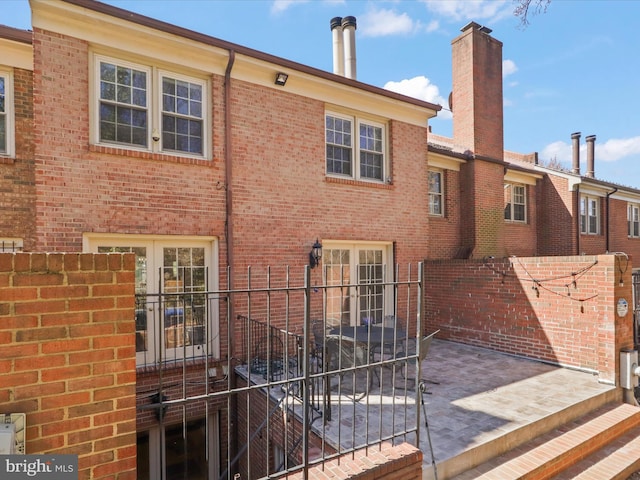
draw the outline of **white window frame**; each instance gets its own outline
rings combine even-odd
[[[640,238],[640,204],[629,203],[628,206],[627,218],[628,222],[628,236],[631,238]]]
[[[4,118],[5,126],[5,140],[4,145],[0,143],[0,156],[13,158],[15,155],[15,109],[14,104],[15,100],[14,95],[14,84],[13,71],[8,69],[0,68],[0,76],[4,81],[4,111],[0,112],[0,116]]]
[[[445,200],[444,191],[444,172],[440,169],[428,169],[428,182],[429,210],[429,214],[433,216],[444,216],[444,198]],[[432,174],[439,176],[439,182],[440,190],[437,192],[432,191],[431,186],[432,186],[431,179]]]
[[[379,183],[385,183],[388,176],[389,166],[389,156],[387,150],[387,133],[388,129],[386,124],[378,121],[363,117],[330,111],[326,111],[324,128],[325,136],[325,147],[331,143],[327,141],[327,118],[332,117],[344,120],[351,121],[351,126],[350,135],[351,141],[350,148],[351,152],[350,154],[351,174],[343,174],[329,171],[325,151],[325,169],[327,176],[345,178],[351,178],[356,180]],[[361,173],[361,154],[366,152],[373,152],[382,156],[381,174],[380,178],[364,176]],[[360,126],[368,126],[381,129],[381,147],[379,151],[367,150],[361,147]],[[333,144],[339,147],[347,147],[342,144]]]
[[[210,136],[211,126],[210,83],[208,79],[183,74],[149,64],[128,61],[123,59],[95,53],[93,57],[93,76],[91,80],[92,92],[90,111],[91,119],[91,140],[93,144],[133,150],[145,151],[183,157],[193,157],[203,159],[210,158]],[[101,78],[100,66],[102,62],[108,63],[141,71],[146,73],[146,90],[147,94],[146,103],[147,120],[146,145],[138,145],[131,143],[124,143],[101,140],[100,135],[100,116],[101,94],[100,86]],[[163,77],[191,83],[201,87],[202,97],[201,120],[202,148],[202,153],[194,153],[167,148],[163,144],[163,100],[162,81]],[[193,115],[180,117],[194,119]]]
[[[601,198],[587,195],[581,195],[580,200],[580,228],[581,234],[590,235],[596,235],[600,234],[600,199]]]
[[[218,287],[217,271],[218,272],[217,260],[218,244],[217,239],[210,237],[159,235],[84,234],[83,243],[83,251],[94,253],[98,252],[99,247],[146,247],[148,265],[146,282],[147,288],[147,294],[157,293],[157,287],[159,283],[158,271],[162,264],[162,252],[165,247],[178,247],[205,248],[205,264],[208,268],[208,279],[209,291],[215,291]],[[172,348],[165,346],[162,352],[158,352],[156,342],[149,341],[147,349],[136,353],[137,364],[140,366],[156,362],[161,357],[165,361],[181,359],[184,352],[191,358],[204,357],[207,352],[198,346],[185,349],[177,346]],[[219,320],[219,312],[214,301],[209,314],[211,322],[208,326],[212,329],[207,336],[210,340],[209,355],[214,358],[218,358],[220,350]],[[150,329],[158,326],[147,323],[147,328],[149,332],[148,338],[158,338],[154,335],[162,335],[162,331],[153,333]],[[156,312],[156,319],[160,317]],[[148,316],[153,319],[153,314]]]
[[[364,297],[364,292],[358,293],[355,287],[338,286],[342,284],[347,285],[357,285],[360,277],[359,264],[359,255],[361,251],[381,251],[382,278],[383,282],[389,282],[393,276],[393,244],[373,242],[360,242],[356,243],[350,242],[323,240],[323,272],[327,273],[329,251],[334,250],[349,251],[349,264],[342,265],[346,272],[335,272],[338,276],[333,279],[338,281],[333,288],[329,287],[328,295],[334,294],[333,298],[348,297],[350,302],[348,320],[343,318],[344,312],[340,311],[340,318],[327,311],[324,312],[329,325],[334,326],[340,325],[342,321],[347,320],[349,324],[355,326],[361,324],[364,315],[361,311],[360,299]],[[382,296],[382,319],[386,315],[393,313],[393,289],[384,285]],[[325,279],[326,285],[330,284],[329,279]]]
[[[504,215],[505,221],[517,223],[527,223],[527,185],[519,183],[508,182],[504,184],[505,194],[505,211]],[[522,218],[515,218],[515,211],[514,206],[517,205],[522,206],[523,212]],[[509,189],[509,199],[507,199],[506,189]],[[516,190],[521,191],[521,193],[517,193]]]

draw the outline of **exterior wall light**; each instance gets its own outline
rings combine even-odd
[[[322,245],[317,238],[309,254],[309,264],[312,269],[319,265],[322,254]]]
[[[280,72],[279,71],[276,75],[274,83],[277,85],[281,86],[285,85],[288,79],[288,74]]]

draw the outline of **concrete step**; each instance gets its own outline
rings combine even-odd
[[[555,480],[625,480],[632,474],[640,470],[640,427],[635,427],[580,462],[553,478]]]
[[[539,442],[552,432],[587,416],[607,405],[620,403],[621,393],[616,387],[573,404],[514,430],[508,431],[489,442],[484,443],[446,460],[437,462],[437,468],[438,480],[473,480],[490,468],[504,462],[504,456],[515,454],[517,448],[525,444],[531,445],[535,442]],[[429,468],[427,461],[423,470],[423,480],[434,480],[435,476],[433,468]],[[509,476],[500,480],[509,480]]]
[[[593,480],[624,479],[640,465],[640,441],[637,437],[640,430],[640,408],[626,404],[610,403],[594,410],[511,450],[455,477],[448,477],[457,480],[495,480],[528,479],[542,480],[547,479],[561,480],[577,478]]]

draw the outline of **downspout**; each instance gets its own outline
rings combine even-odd
[[[610,196],[614,194],[619,190],[615,186],[613,191],[607,193],[606,198],[606,246],[605,251],[608,253],[610,250]]]
[[[229,50],[229,60],[226,68],[225,75],[224,91],[225,99],[225,110],[224,114],[225,120],[225,183],[226,201],[225,212],[226,216],[225,220],[226,228],[226,246],[227,266],[232,268],[234,259],[233,254],[233,208],[232,183],[232,162],[231,145],[232,141],[231,128],[231,87],[230,83],[231,75],[231,71],[235,61],[235,50]],[[234,284],[229,277],[228,282],[231,287]],[[231,271],[229,274],[231,278]]]
[[[575,255],[580,255],[580,250],[581,228],[581,210],[580,187],[579,183],[576,187],[576,229],[576,250]]]
[[[229,60],[225,71],[224,86],[224,103],[225,133],[224,137],[225,145],[225,190],[226,194],[225,211],[226,256],[227,260],[227,288],[232,289],[234,284],[233,279],[233,232],[232,157],[231,113],[231,71],[235,61],[235,51],[229,48]],[[227,337],[228,345],[227,362],[230,387],[235,387],[235,370],[232,362],[235,354],[235,345],[232,324],[234,320],[234,313],[233,302],[228,297],[227,302]],[[237,421],[238,415],[237,396],[233,395],[229,407],[229,422],[234,422],[235,426],[229,425],[231,438],[229,446],[234,453],[238,451]]]

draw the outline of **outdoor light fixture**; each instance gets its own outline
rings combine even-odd
[[[288,74],[280,72],[279,71],[276,75],[274,83],[280,86],[284,86],[286,83],[288,78]]]
[[[322,254],[322,245],[317,238],[309,254],[309,262],[310,268],[314,268],[319,265]]]

